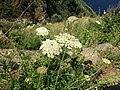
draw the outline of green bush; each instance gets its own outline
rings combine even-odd
[[[104,16],[102,20],[103,20],[103,28],[101,30],[104,34],[105,38],[106,37],[105,41],[108,42],[112,43],[114,45],[118,45],[120,41],[120,37],[119,39],[120,35],[120,22],[119,24],[120,18],[120,13],[118,12],[111,12],[105,15]]]
[[[104,76],[101,80],[102,75],[104,75],[103,73],[102,71],[112,66],[115,70],[120,69],[120,63],[119,59],[120,55],[119,52],[114,55],[113,56],[113,52],[107,51],[103,53],[100,53],[104,58],[111,62],[111,64],[107,64],[103,62],[100,62],[103,60],[101,60],[94,65],[93,65],[91,60],[84,61],[84,57],[80,54],[82,49],[83,48],[77,49],[79,48],[72,48],[70,51],[66,46],[72,43],[72,42],[66,44],[61,47],[62,51],[57,53],[53,58],[47,57],[48,56],[51,55],[52,49],[47,45],[48,46],[43,49],[39,50],[39,54],[37,58],[33,58],[29,55],[24,52],[26,51],[19,51],[18,54],[20,58],[22,61],[18,63],[16,62],[13,62],[16,57],[12,56],[11,57],[8,51],[6,54],[2,53],[6,58],[2,59],[0,59],[0,64],[3,68],[3,70],[0,74],[0,89],[15,90],[85,90],[100,89],[105,85],[107,86],[104,87],[115,84],[112,82],[117,79],[119,79],[120,75],[118,71],[115,71],[119,74],[118,75],[114,76],[108,76],[108,77],[104,79]],[[72,38],[76,38],[73,36],[69,38],[73,41],[79,41],[82,43],[83,47],[93,46],[101,43],[105,43],[108,42],[113,44],[114,45],[119,46],[119,41],[120,41],[119,37],[120,33],[119,28],[119,13],[115,12],[104,15],[101,19],[99,17],[98,22],[99,20],[100,24],[96,23],[96,21],[90,22],[88,25],[84,26],[80,26],[83,24],[77,23],[75,31],[65,31],[74,34],[75,36],[79,38],[79,40],[77,39]],[[37,36],[35,30],[38,26],[34,25],[36,26],[33,26],[25,27],[21,29],[13,28],[7,35],[9,39],[15,43],[17,49],[28,49],[33,50],[37,49],[37,51],[40,47],[42,41],[46,39],[51,39],[49,36],[44,38],[40,36]],[[58,41],[61,39],[64,41],[63,35],[61,33],[61,37]],[[50,52],[46,51],[47,55],[46,56],[45,49],[48,48]],[[15,66],[18,64],[19,68],[17,71]],[[51,34],[51,37],[54,38],[54,34]],[[69,54],[68,51],[72,52],[72,55]],[[52,47],[55,44],[51,44]],[[72,44],[72,47],[76,46]],[[77,45],[75,42],[74,43]],[[58,50],[61,48],[57,49]]]
[[[51,17],[52,22],[60,22],[62,20],[62,16],[57,14],[53,14]]]
[[[9,72],[10,68],[12,72],[12,69],[15,64],[15,63],[11,61],[6,64],[6,62],[1,62],[4,67],[5,72],[1,73],[2,80],[3,80],[10,84],[8,84],[4,85],[6,86],[6,89],[12,89],[19,90],[23,89],[26,90],[30,89],[34,90],[34,89],[38,90],[43,89],[48,89],[52,90],[55,89],[56,90],[60,89],[65,90],[70,89],[68,90],[77,89],[86,89],[96,84],[96,81],[93,79],[97,76],[93,74],[97,71],[96,70],[93,66],[90,70],[86,70],[84,66],[83,68],[83,58],[79,53],[79,51],[78,51],[71,57],[66,53],[62,53],[58,58],[56,57],[53,59],[47,57],[42,55],[42,54],[40,51],[41,56],[37,58],[39,59],[34,60],[28,55],[23,52],[20,53],[20,58],[21,56],[22,62],[20,63],[20,67],[22,71],[22,72],[17,75],[16,74],[16,73],[12,75]],[[60,58],[64,56],[64,58],[62,59]],[[84,76],[86,75],[86,72],[88,77]],[[92,77],[91,76],[91,75],[95,77],[94,78]]]
[[[13,41],[18,49],[25,49],[34,50],[38,50],[41,44],[40,37],[36,35],[35,28],[37,27],[34,27],[30,29],[28,28],[27,30],[26,28],[17,30],[16,29],[9,32],[8,36],[12,41],[13,39]]]
[[[79,36],[80,41],[86,46],[90,46],[99,44],[108,42],[109,43],[110,43],[115,46],[119,45],[117,46],[119,46],[120,38],[119,39],[120,35],[120,22],[119,24],[120,18],[120,14],[117,10],[116,12],[111,12],[104,15],[100,18],[98,18],[98,19],[91,22],[87,25],[84,27],[82,27],[79,23],[76,29],[76,32],[75,33],[78,38]],[[96,21],[100,22],[100,24],[96,23]]]

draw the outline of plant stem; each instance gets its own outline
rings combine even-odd
[[[60,72],[61,62],[64,61],[65,54],[67,49],[66,48],[62,49],[65,51],[63,51],[62,60],[60,62],[60,66],[57,74],[56,79],[54,90],[55,90],[58,79]]]

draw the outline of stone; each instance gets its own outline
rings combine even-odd
[[[111,44],[109,43],[105,43],[103,44],[99,44],[96,48],[97,51],[103,52],[110,51],[113,56],[116,56],[119,52],[120,54],[120,48],[119,47],[115,47]]]
[[[83,48],[82,52],[81,53],[85,58],[85,60],[91,60],[93,64],[96,64],[96,62],[102,59],[102,58],[98,52],[96,52],[98,51],[93,48],[89,47],[90,48]]]
[[[79,18],[75,16],[72,16],[68,17],[67,21],[68,19],[68,23],[69,21],[71,23],[79,19]]]
[[[96,48],[96,50],[101,51],[106,51],[106,50],[114,48],[115,47],[111,44],[109,43],[105,43],[103,44],[99,44]]]
[[[102,51],[103,53],[107,51],[107,50],[111,50],[109,51],[113,54],[110,55],[116,56],[119,54],[116,54],[120,52],[120,49],[117,47],[115,47],[109,43],[103,43],[105,44],[100,44],[94,48],[93,47],[83,48],[82,52],[80,53],[84,56],[85,60],[90,60],[94,63],[92,64],[96,64],[97,61],[103,61],[101,60],[105,57],[101,55]]]

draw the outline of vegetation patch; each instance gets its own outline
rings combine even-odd
[[[120,37],[120,29],[119,20],[120,14],[117,10],[114,12],[107,13],[99,18],[99,16],[95,18],[85,17],[79,18],[71,22],[69,22],[66,20],[62,22],[52,23],[47,23],[44,25],[40,25],[40,23],[33,24],[28,20],[17,22],[1,22],[0,29],[1,27],[2,32],[0,36],[0,40],[4,40],[1,37],[3,38],[7,37],[11,43],[6,44],[4,41],[0,42],[0,89],[3,90],[40,90],[44,89],[51,90],[77,90],[75,89],[87,90],[108,88],[117,85],[119,89],[120,79]],[[55,15],[53,18],[58,20],[60,19],[59,15]],[[2,46],[6,45],[8,49]],[[2,36],[5,35],[5,37]]]

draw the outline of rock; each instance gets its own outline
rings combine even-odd
[[[36,51],[24,50],[20,50],[19,52],[14,49],[0,49],[0,58],[6,60],[6,59],[10,59],[14,62],[18,63],[22,62],[22,58],[21,60],[22,53],[23,54],[31,56],[31,58],[29,59],[34,60],[35,60],[39,58],[40,56],[39,51],[35,50]],[[1,55],[2,54],[4,55]],[[20,57],[20,55],[21,55],[21,56]]]
[[[111,44],[109,43],[105,43],[103,44],[99,44],[96,48],[97,51],[103,52],[110,51],[113,56],[115,56],[120,52],[120,48],[119,47],[115,47]]]
[[[114,48],[114,46],[109,43],[105,43],[103,44],[99,44],[96,48],[96,50],[101,51],[106,51],[106,50]]]
[[[85,60],[91,60],[93,64],[96,64],[96,62],[102,59],[102,58],[98,52],[93,48],[89,47],[91,48],[83,48],[83,51],[81,53],[85,58]]]
[[[68,17],[65,23],[65,25],[67,29],[65,30],[71,30],[71,31],[75,29],[73,28],[76,28],[77,23],[78,25],[79,19],[79,18],[75,16],[72,16]]]
[[[97,61],[102,61],[102,57],[103,58],[105,57],[101,55],[102,51],[103,53],[106,52],[108,49],[109,51],[110,49],[111,55],[116,56],[118,55],[116,54],[120,52],[120,49],[117,47],[115,47],[109,43],[103,43],[105,44],[100,44],[94,48],[93,47],[83,48],[83,49],[81,53],[85,58],[85,60],[90,60],[94,63],[92,64],[96,64]]]
[[[79,19],[79,18],[75,16],[72,16],[68,17],[67,21],[70,23],[71,23]]]

